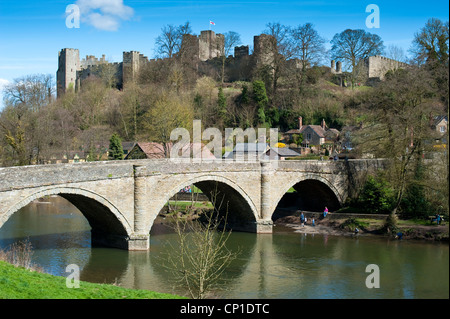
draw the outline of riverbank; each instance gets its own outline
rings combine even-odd
[[[66,278],[29,270],[22,267],[17,267],[0,260],[0,299],[176,299],[185,298],[175,295],[155,292],[147,290],[142,290],[128,289],[114,285],[102,284],[97,284],[80,281],[80,288],[68,288],[66,285]]]
[[[297,233],[326,235],[343,236],[355,236],[355,228],[358,228],[358,236],[374,236],[395,237],[396,235],[388,234],[383,230],[385,219],[378,216],[372,217],[365,215],[352,214],[352,217],[347,214],[339,217],[337,213],[323,219],[315,217],[315,226],[312,226],[312,217],[307,218],[306,224],[302,225],[300,221],[299,212],[296,212],[292,215],[286,215],[275,220],[275,226],[282,226],[292,230]],[[398,232],[402,232],[402,239],[409,240],[423,240],[432,241],[449,242],[449,227],[448,222],[442,225],[426,225],[427,222],[420,223],[416,221],[402,220],[398,220]],[[310,213],[305,216],[313,214],[320,217],[321,213]]]

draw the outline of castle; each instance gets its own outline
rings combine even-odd
[[[111,85],[121,89],[125,83],[136,79],[141,68],[148,63],[155,63],[156,59],[150,59],[136,51],[123,52],[122,62],[111,63],[106,60],[104,54],[100,59],[90,55],[80,60],[79,49],[65,48],[60,51],[58,56],[57,85],[57,93],[58,97],[64,94],[68,88],[77,91],[81,86],[81,81],[91,76],[107,77],[112,81]],[[230,80],[247,80],[251,78],[251,74],[262,67],[269,66],[273,73],[273,68],[277,54],[276,40],[272,35],[262,34],[258,36],[254,36],[253,53],[249,54],[249,46],[238,46],[234,48],[234,54],[233,63],[229,66]],[[201,71],[209,62],[224,55],[225,38],[223,34],[217,34],[212,30],[201,31],[199,36],[187,34],[183,36],[180,52],[177,54],[196,64],[197,71]],[[383,79],[385,73],[389,70],[404,66],[406,64],[380,56],[372,56],[364,61],[367,68],[367,79]],[[342,63],[332,60],[330,72],[337,75],[342,75]],[[290,59],[289,68],[301,68],[301,62],[297,59]]]
[[[106,60],[104,54],[100,59],[93,56],[87,56],[80,61],[79,49],[65,48],[59,52],[58,59],[58,68],[56,76],[57,80],[57,93],[58,97],[65,93],[67,89],[71,88],[77,91],[81,85],[81,81],[92,75],[101,76],[106,73],[110,75],[115,81],[114,85],[119,88],[123,87],[124,83],[134,80],[137,76],[141,67],[148,63],[152,63],[157,60],[150,59],[136,51],[124,52],[122,62],[111,63]],[[202,31],[199,36],[184,34],[180,51],[193,61],[198,61],[198,64],[204,63],[223,55],[225,38],[223,34],[216,34],[213,30]],[[272,36],[263,34],[254,37],[254,53],[250,55],[248,46],[243,46],[235,47],[234,52],[234,59],[242,61],[251,57],[251,65],[256,67],[274,63],[276,51],[276,42]]]

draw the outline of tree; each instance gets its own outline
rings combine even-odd
[[[278,86],[278,81],[287,70],[287,66],[286,61],[293,57],[293,45],[291,29],[289,26],[283,25],[278,22],[274,22],[266,24],[266,29],[262,32],[265,34],[271,35],[274,42],[272,45],[276,50],[276,54],[274,54],[273,68],[272,89],[272,94],[276,97]]]
[[[115,133],[111,136],[110,140],[109,149],[109,154],[108,156],[110,160],[122,160],[124,156],[124,153],[121,140],[119,136]]]
[[[367,180],[360,196],[359,201],[360,209],[365,212],[370,213],[375,213],[382,214],[389,213],[392,206],[393,198],[393,194],[392,190],[387,182],[383,179],[379,177],[369,176]]]
[[[356,70],[356,65],[361,61],[371,56],[383,54],[384,48],[383,42],[380,36],[365,31],[360,29],[356,30],[348,29],[335,35],[331,41],[332,46],[331,51],[333,60],[341,60],[347,68],[352,70],[352,87],[354,86],[353,71]]]
[[[146,123],[144,124],[148,134],[148,139],[163,144],[164,153],[166,158],[170,158],[170,145],[176,141],[171,141],[171,132],[177,128],[184,128],[189,131],[191,131],[193,120],[193,106],[185,101],[189,100],[182,95],[176,95],[168,93],[163,93],[145,115]]]
[[[411,52],[413,55],[413,59],[420,65],[424,65],[431,71],[433,76],[432,79],[439,89],[441,101],[448,106],[449,100],[448,98],[449,94],[449,34],[449,22],[444,22],[435,18],[431,18],[421,30],[415,34],[415,37],[412,44]]]
[[[3,91],[5,103],[11,105],[17,108],[33,111],[36,111],[52,102],[54,93],[53,84],[53,78],[51,75],[39,74],[29,75],[15,79],[12,83],[6,85]]]
[[[6,86],[4,90],[4,97],[5,107],[0,117],[0,133],[7,146],[12,150],[10,160],[11,165],[23,165],[30,164],[34,161],[38,162],[40,152],[43,146],[46,135],[41,133],[49,127],[43,123],[39,123],[40,111],[44,109],[53,101],[53,87],[51,75],[37,74],[17,78],[11,83]]]
[[[207,212],[200,212],[202,221],[185,218],[174,217],[173,224],[178,240],[176,246],[170,245],[171,250],[176,254],[169,254],[167,260],[168,264],[167,267],[174,277],[181,285],[187,289],[192,298],[197,299],[202,299],[206,298],[211,290],[218,282],[222,274],[232,261],[237,258],[238,254],[229,250],[226,245],[232,231],[226,231],[227,221],[227,216],[220,218],[219,211],[223,201],[217,201],[218,194],[217,187],[211,194],[211,202],[215,208],[211,211]],[[188,216],[192,214],[193,205],[188,205],[186,213]]]
[[[386,57],[400,62],[407,63],[407,58],[405,53],[403,49],[400,47],[399,46],[390,44],[387,49],[386,52]]]
[[[226,58],[230,55],[233,48],[241,43],[241,39],[239,34],[238,33],[233,31],[229,31],[224,34],[224,46],[221,48],[222,52],[221,51],[222,67],[221,78],[222,84],[224,83],[225,71],[225,66]]]
[[[377,158],[388,158],[390,164],[387,175],[394,190],[394,201],[391,213],[395,214],[400,206],[407,186],[414,177],[414,169],[418,162],[422,161],[422,156],[431,145],[425,141],[432,136],[430,124],[431,116],[439,110],[434,109],[436,104],[433,98],[433,89],[430,84],[429,73],[423,69],[400,69],[391,73],[371,92],[367,96],[366,108],[362,111],[369,115],[363,129],[359,133],[357,139],[358,148],[364,154],[371,154]]]
[[[180,50],[182,42],[183,35],[192,33],[191,27],[188,21],[184,24],[179,26],[178,27],[170,24],[165,26],[161,29],[162,34],[157,37],[156,40],[157,53],[160,57],[171,58]]]
[[[265,111],[266,108],[269,101],[267,96],[264,82],[259,80],[257,80],[252,82],[253,88],[253,99],[257,106],[257,110],[258,118],[260,124],[264,124],[266,122]]]
[[[320,36],[311,23],[307,23],[292,29],[292,36],[294,56],[299,59],[301,64],[299,86],[300,92],[302,93],[306,76],[307,68],[318,64],[323,57],[326,51],[324,44],[325,44],[325,39]]]
[[[428,63],[434,63],[438,62],[448,64],[449,54],[449,22],[444,22],[436,18],[431,18],[421,30],[415,34],[411,50],[415,59],[419,64]]]

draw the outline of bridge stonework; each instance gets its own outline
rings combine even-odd
[[[222,213],[228,213],[228,221],[233,230],[266,233],[272,233],[272,214],[285,193],[292,187],[309,197],[314,197],[319,204],[328,203],[337,207],[343,204],[347,198],[357,192],[368,172],[383,168],[383,160],[318,161],[239,162],[218,161],[214,162],[179,162],[168,160],[136,160],[0,168],[0,228],[14,213],[34,200],[49,195],[58,195],[68,200],[84,214],[92,229],[92,243],[131,250],[148,250],[150,231],[157,216],[168,200],[184,187],[194,184],[204,192]]]

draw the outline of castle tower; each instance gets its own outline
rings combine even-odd
[[[138,73],[140,65],[140,56],[139,52],[135,51],[131,51],[129,52],[123,52],[123,61],[122,72],[123,83],[125,83],[135,80]]]
[[[276,42],[276,38],[270,35],[262,34],[258,36],[254,36],[254,61],[256,68],[267,65],[273,67],[275,62],[275,57],[277,53]]]
[[[204,61],[209,60],[216,57],[220,57],[222,54],[224,46],[224,34],[215,34],[215,32],[211,30],[207,30],[205,31],[201,31],[199,38],[199,60]]]
[[[79,49],[74,49],[66,48],[61,50],[58,54],[58,68],[56,76],[57,80],[57,96],[60,97],[65,93],[67,89],[72,88],[76,90],[77,77],[77,73],[80,69]]]
[[[336,64],[336,72],[337,74],[341,74],[342,72],[342,62],[340,61],[339,60]]]

